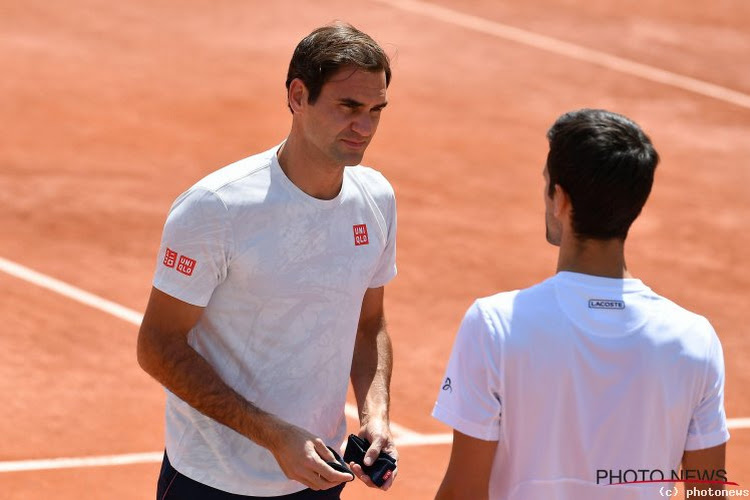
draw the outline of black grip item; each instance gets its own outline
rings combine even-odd
[[[348,463],[344,461],[338,453],[331,447],[327,447],[335,457],[335,461],[326,461],[326,464],[335,470],[339,472],[345,473],[351,475],[351,481],[353,481],[355,477],[354,474],[348,466]]]
[[[368,466],[364,464],[364,457],[371,444],[367,440],[353,434],[350,434],[344,454],[344,461],[348,463],[352,462],[357,463],[370,478],[376,486],[380,487],[389,479],[396,467],[396,460],[391,456],[385,452],[381,452],[373,464]]]

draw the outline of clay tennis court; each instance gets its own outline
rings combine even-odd
[[[727,370],[726,406],[731,425],[727,467],[729,480],[750,488],[750,343],[748,339],[750,180],[750,4],[744,0],[644,1],[630,7],[614,0],[432,1],[387,0],[296,2],[290,0],[136,1],[118,3],[78,0],[59,2],[0,0],[0,315],[0,395],[0,497],[11,499],[152,499],[163,445],[163,390],[139,369],[134,356],[138,321],[146,303],[164,218],[174,198],[209,171],[282,141],[290,123],[283,85],[289,58],[297,41],[317,26],[342,18],[376,37],[394,59],[390,103],[364,162],[384,172],[396,189],[399,206],[399,277],[386,288],[387,312],[395,350],[392,413],[401,446],[399,478],[386,495],[353,483],[343,498],[429,499],[434,495],[448,459],[450,430],[429,416],[458,323],[475,297],[530,285],[554,272],[557,252],[544,241],[542,190],[547,128],[563,111],[583,107],[604,107],[633,117],[651,136],[662,157],[651,199],[628,239],[629,268],[656,291],[710,318],[723,343]]]

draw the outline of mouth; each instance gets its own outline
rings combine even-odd
[[[341,141],[347,146],[354,149],[362,149],[367,146],[367,141],[365,140],[342,139]]]

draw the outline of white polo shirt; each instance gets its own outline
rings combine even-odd
[[[340,195],[330,201],[312,198],[295,186],[280,169],[275,148],[217,170],[176,199],[166,221],[153,284],[157,289],[188,303],[206,308],[198,324],[189,332],[188,343],[202,355],[230,387],[260,408],[321,437],[330,446],[339,446],[346,435],[344,410],[353,351],[362,300],[367,289],[382,286],[395,276],[396,207],[393,189],[380,173],[362,166],[346,167]],[[304,489],[303,484],[286,479],[271,452],[209,418],[168,392],[166,406],[166,449],[174,468],[201,483],[235,494],[261,496],[283,495]]]
[[[433,415],[462,433],[483,440],[498,442],[490,483],[490,498],[513,500],[555,500],[657,498],[659,488],[666,484],[608,485],[622,480],[597,478],[598,471],[661,470],[668,475],[679,468],[683,452],[716,446],[729,439],[723,403],[724,368],[721,344],[708,321],[659,296],[637,279],[613,279],[560,271],[556,276],[526,290],[503,293],[477,300],[468,311],[459,329]],[[624,480],[635,481],[631,473]]]

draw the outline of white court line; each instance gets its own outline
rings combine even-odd
[[[132,453],[114,455],[75,457],[65,457],[46,459],[34,459],[11,461],[0,461],[0,473],[61,469],[117,466],[138,464],[161,463],[163,456],[163,451],[156,452]],[[397,447],[402,448],[414,446],[435,445],[444,445],[452,443],[452,434],[436,434],[428,435],[411,432],[407,436],[395,437]]]
[[[728,418],[727,421],[727,425],[729,429],[746,429],[750,428],[750,418]]]
[[[12,276],[55,292],[86,305],[105,312],[138,326],[142,320],[142,315],[135,311],[33,270],[29,268],[0,257],[0,270]],[[132,464],[161,462],[163,452],[146,452],[129,454],[67,458],[40,459],[0,462],[0,473],[7,472],[67,468],[127,465]],[[436,434],[422,434],[395,423],[390,423],[397,446],[401,447],[450,444],[452,440],[452,433]],[[750,428],[750,418],[734,418],[726,420],[730,429],[743,429]],[[347,402],[345,409],[346,416],[356,421],[358,420],[358,410]]]
[[[109,314],[140,327],[143,316],[138,312],[51,277],[9,260],[0,256],[0,270],[12,276],[57,293],[78,302]],[[69,458],[0,462],[0,472],[27,470],[114,465],[161,461],[161,452],[143,453],[98,457]],[[391,429],[398,446],[411,446],[443,444],[452,434],[422,434],[392,422]],[[356,421],[359,419],[357,408],[347,402],[345,409],[346,416]]]
[[[32,459],[12,461],[0,461],[0,473],[60,469],[117,466],[153,463],[161,463],[164,451],[152,452],[132,453],[113,455],[77,457],[63,457],[47,459]],[[420,434],[412,432],[407,435],[394,437],[397,448],[431,445],[444,445],[452,443],[452,434]]]
[[[164,451],[158,452],[136,453],[116,455],[100,456],[60,458],[46,459],[11,461],[0,462],[0,472],[16,472],[57,469],[128,465],[150,463],[158,463],[162,461]]]
[[[597,65],[622,73],[628,74],[719,100],[745,108],[750,109],[750,95],[724,87],[617,56],[514,27],[419,0],[373,0],[400,10],[412,12],[427,17],[482,33]]]
[[[0,462],[0,473],[70,468],[78,468],[127,465],[150,463],[160,463],[164,452],[148,452],[105,456],[96,456],[73,458],[38,459]],[[438,434],[428,435],[413,433],[396,438],[397,447],[421,446],[430,444],[439,445],[452,444],[452,434]],[[727,420],[729,429],[750,428],[750,418],[736,418]],[[348,405],[347,410],[347,416],[353,416],[349,413],[353,411],[356,419],[356,409]]]
[[[46,470],[116,466],[155,463],[161,463],[164,451],[156,452],[132,453],[114,455],[75,457],[65,457],[46,459],[32,459],[12,461],[0,461],[0,473]],[[452,434],[420,434],[411,431],[408,435],[394,437],[397,448],[431,445],[444,445],[452,443]]]
[[[150,463],[160,463],[164,452],[148,452],[116,455],[69,458],[39,459],[0,462],[0,472],[16,472],[70,468],[78,468],[127,465]],[[426,435],[413,433],[396,438],[397,447],[421,446],[430,444],[439,445],[452,444],[452,434],[440,434]],[[745,429],[750,428],[750,418],[727,419],[728,427],[732,429]],[[348,405],[347,412],[348,416],[356,419],[356,409]]]
[[[74,300],[139,326],[142,320],[142,315],[137,312],[58,280],[6,259],[0,257],[0,270],[15,277],[47,289]]]

